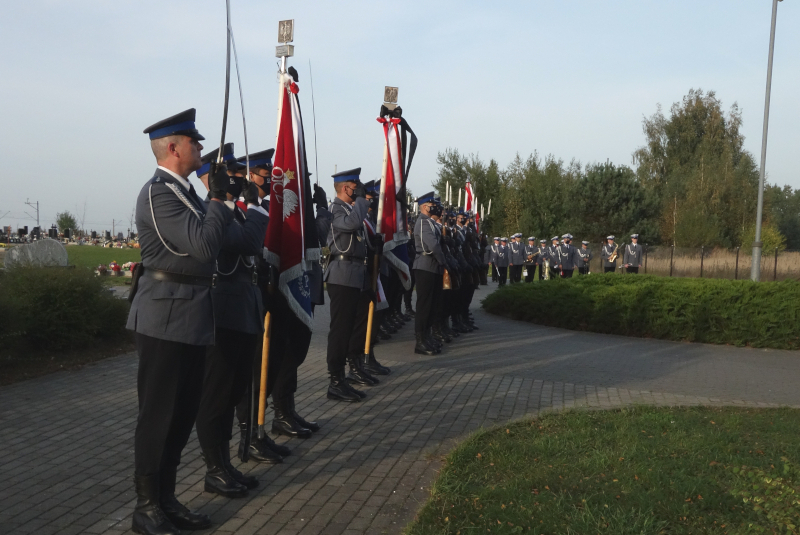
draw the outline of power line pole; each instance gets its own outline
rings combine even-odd
[[[28,200],[27,198],[25,204],[31,207],[36,209],[36,215],[37,227],[40,227],[39,220],[39,202],[37,201],[36,200],[35,205]]]
[[[760,280],[760,268],[762,247],[761,236],[763,212],[763,201],[765,177],[765,169],[770,101],[774,46],[778,2],[783,0],[773,0],[770,37],[765,103],[762,137],[762,142],[757,209],[757,216],[751,266],[751,280],[757,282]]]

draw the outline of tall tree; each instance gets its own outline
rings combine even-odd
[[[79,229],[77,220],[75,216],[68,211],[64,211],[56,214],[56,224],[59,230],[59,231],[63,233],[65,229],[71,229],[72,233],[77,233]]]
[[[642,242],[658,243],[659,201],[653,189],[645,188],[636,178],[634,171],[626,166],[616,166],[610,163],[587,166],[585,175],[577,181],[575,189],[575,231],[590,240],[599,241],[609,234],[626,237],[634,232],[640,234]]]
[[[716,245],[731,246],[740,242],[742,234],[755,216],[755,199],[757,191],[758,175],[753,157],[743,147],[744,136],[740,133],[741,113],[735,103],[726,114],[713,91],[706,93],[699,89],[690,91],[681,102],[672,104],[670,118],[666,118],[659,107],[655,114],[642,123],[647,143],[634,152],[634,162],[638,164],[637,175],[642,184],[652,189],[661,200],[660,232],[664,241],[683,246]]]

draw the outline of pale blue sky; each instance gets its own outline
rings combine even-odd
[[[404,1],[273,2],[264,0],[232,0],[232,21],[238,44],[251,152],[274,146],[277,97],[274,54],[278,20],[294,17],[296,56],[292,62],[299,71],[309,149],[314,149],[308,62],[312,62],[317,118],[320,180],[329,191],[332,170],[361,166],[365,180],[379,176],[382,159],[381,129],[375,121],[386,85],[400,86],[399,101],[420,139],[409,185],[417,194],[428,190],[437,170],[436,153],[450,146],[506,165],[518,151],[524,156],[534,151],[584,163],[607,160],[630,165],[632,152],[644,142],[640,122],[661,103],[666,111],[691,88],[714,89],[726,108],[737,101],[743,112],[746,147],[759,158],[771,0],[597,1],[548,2]],[[0,185],[0,225],[33,225],[25,199],[40,200],[42,226],[49,226],[58,210],[85,211],[87,229],[109,229],[114,218],[125,231],[136,195],[155,167],[143,127],[189,107],[197,107],[199,129],[207,138],[207,150],[219,140],[224,82],[225,16],[224,0],[69,0],[6,2],[0,24],[2,78],[0,84],[0,141],[7,164]],[[779,4],[767,171],[770,182],[800,187],[797,164],[800,141],[800,0],[787,0]],[[244,150],[238,95],[233,84],[228,132],[240,155]]]

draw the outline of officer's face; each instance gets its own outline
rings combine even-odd
[[[177,142],[169,144],[169,148],[170,154],[178,158],[178,166],[181,168],[174,170],[182,176],[187,176],[198,169],[202,166],[201,157],[201,152],[203,147],[198,140],[185,136],[177,136],[178,140]]]

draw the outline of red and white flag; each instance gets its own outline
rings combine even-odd
[[[402,207],[396,196],[404,184],[404,171],[401,138],[397,126],[401,124],[401,119],[386,116],[376,119],[383,125],[385,145],[385,155],[386,159],[383,176],[381,181],[379,211],[380,223],[380,233],[385,236],[385,243],[383,249],[383,257],[398,273],[403,284],[406,289],[411,289],[411,277],[406,246],[409,239],[406,229]]]
[[[280,75],[280,93],[278,117],[278,130],[272,175],[270,202],[270,221],[265,242],[264,258],[279,270],[278,289],[287,300],[290,308],[309,328],[313,330],[313,316],[308,274],[311,270],[311,262],[319,261],[319,243],[309,235],[314,225],[313,217],[308,222],[310,202],[306,163],[302,118],[298,98],[299,89],[291,75],[284,73]]]
[[[474,199],[475,197],[473,188],[470,182],[467,180],[465,188],[465,211],[468,212],[475,209],[474,204]]]

